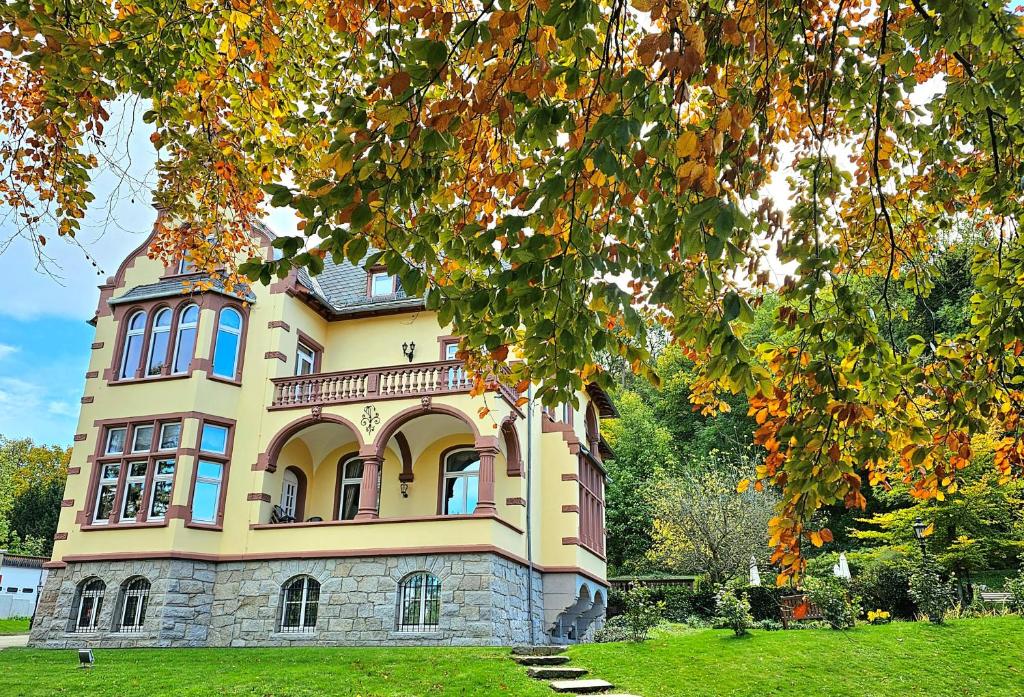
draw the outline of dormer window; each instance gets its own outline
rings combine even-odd
[[[396,290],[396,278],[390,275],[385,271],[375,271],[370,273],[369,292],[370,297],[381,297],[395,294]]]

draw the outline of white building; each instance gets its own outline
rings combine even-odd
[[[34,557],[15,555],[8,555],[0,550],[0,619],[16,617],[31,617],[34,612],[38,593],[45,581],[47,572],[42,565],[49,560],[43,557]]]

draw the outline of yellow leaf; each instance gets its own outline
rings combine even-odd
[[[687,158],[692,156],[696,152],[698,141],[696,134],[690,131],[687,131],[680,135],[675,144],[675,152],[678,157],[683,158]]]
[[[739,482],[737,489],[738,493],[743,493],[749,488],[750,484],[750,479],[744,479]]]

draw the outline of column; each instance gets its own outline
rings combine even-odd
[[[367,455],[361,455],[361,460],[363,464],[360,491],[359,506],[355,520],[377,519],[379,515],[378,506],[378,485],[379,473],[382,459],[380,455],[374,453]]]
[[[480,458],[480,464],[478,498],[477,506],[474,512],[475,515],[492,515],[496,513],[495,498],[495,457],[499,451],[493,444],[482,445],[478,443],[476,448]]]

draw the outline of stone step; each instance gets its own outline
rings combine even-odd
[[[527,669],[527,674],[532,678],[545,680],[580,678],[589,671],[583,668],[563,666],[549,667],[545,666],[543,667],[532,667]]]
[[[563,653],[567,650],[567,646],[553,645],[539,645],[535,646],[517,646],[512,649],[512,654],[522,656],[549,656]]]
[[[612,684],[606,681],[598,679],[584,679],[582,680],[555,680],[550,683],[550,687],[556,692],[562,693],[583,694],[589,694],[602,693],[612,688]]]
[[[530,666],[557,666],[569,662],[571,658],[567,655],[514,655],[512,659],[521,665]]]

